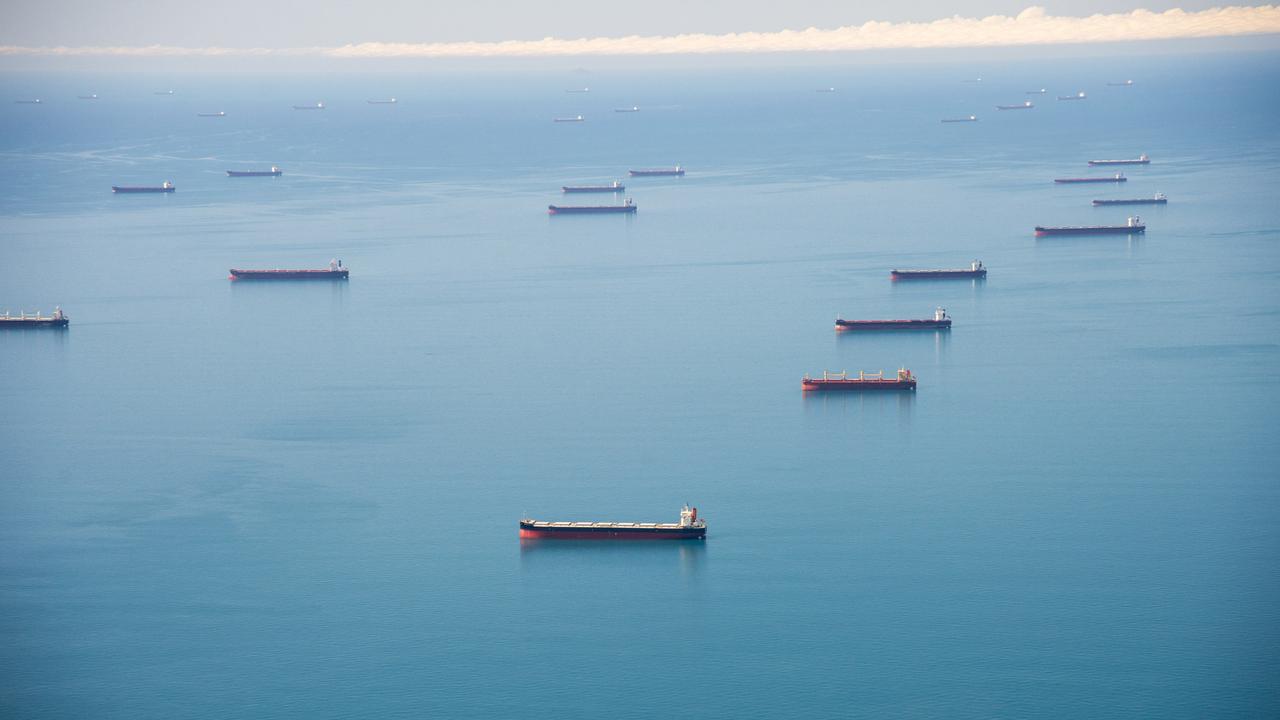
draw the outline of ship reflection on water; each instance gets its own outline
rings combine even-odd
[[[690,576],[697,572],[703,563],[710,540],[632,540],[610,539],[587,540],[534,538],[519,538],[521,567],[525,570],[590,568],[602,566],[633,567],[637,565],[666,565],[674,563],[684,575]]]

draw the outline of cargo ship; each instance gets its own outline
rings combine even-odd
[[[1110,177],[1091,177],[1061,178],[1055,179],[1053,183],[1062,184],[1098,183],[1127,182],[1127,178],[1120,172],[1115,175]]]
[[[616,193],[625,191],[625,185],[615,180],[612,184],[606,185],[566,186],[562,186],[563,193],[603,193],[607,192]]]
[[[937,308],[933,319],[860,320],[845,320],[838,317],[835,324],[835,330],[839,332],[854,331],[929,329],[934,330],[951,329],[952,321],[943,308]]]
[[[901,270],[895,269],[891,271],[891,278],[895,280],[904,279],[968,278],[986,278],[987,270],[980,261],[974,260],[971,264],[970,268]]]
[[[1061,96],[1057,96],[1058,101],[1083,100],[1087,97],[1085,92],[1081,91],[1073,95]]]
[[[0,328],[45,327],[65,327],[69,326],[69,320],[59,307],[55,307],[54,313],[50,316],[43,316],[38,312],[32,315],[23,312],[17,317],[11,316],[7,310],[0,318]]]
[[[629,197],[620,205],[588,206],[566,206],[548,205],[549,214],[553,215],[562,214],[598,214],[617,213],[632,214],[636,212],[637,207]]]
[[[629,170],[630,176],[635,177],[660,176],[682,176],[686,173],[682,167],[678,165],[672,168],[634,169]]]
[[[38,99],[24,99],[14,100],[15,104],[42,104],[42,100]]]
[[[900,368],[895,378],[885,378],[882,371],[874,373],[859,372],[858,377],[851,378],[847,372],[831,373],[824,371],[822,378],[811,378],[806,374],[802,380],[802,392],[821,391],[915,391],[917,384],[916,379],[908,369]]]
[[[223,117],[227,114],[221,110],[217,112],[197,113],[197,117]]]
[[[815,91],[821,93],[833,93],[837,90],[833,87],[829,87],[827,88],[820,88]]]
[[[152,94],[160,96],[169,96],[174,95],[175,90],[168,90],[164,91],[157,91]]]
[[[1131,86],[1135,83],[1132,79],[1119,82],[1108,82],[1107,85],[1110,86],[1118,86],[1122,87],[1127,86]]]
[[[1096,199],[1091,202],[1095,206],[1128,205],[1161,204],[1167,204],[1167,197],[1162,193],[1156,193],[1153,197],[1149,198],[1119,199]]]
[[[367,104],[374,104],[379,105],[384,104],[391,105],[399,103],[396,97],[392,97],[387,99],[381,100],[372,100],[374,99],[367,100]]]
[[[348,279],[349,273],[348,269],[343,266],[341,261],[335,259],[330,262],[328,269],[299,269],[295,270],[285,269],[258,270],[230,269],[229,279],[234,280],[250,279],[259,280],[279,280]]]
[[[962,118],[945,118],[940,121],[943,123],[958,123],[975,122],[979,119],[974,115],[970,115]]]
[[[578,123],[585,122],[585,118],[581,115],[570,117],[558,117],[553,119],[553,122],[558,123]]]
[[[637,106],[633,106],[629,108],[615,108],[614,111],[616,113],[635,113],[640,111],[640,108]]]
[[[1138,165],[1143,165],[1150,164],[1149,156],[1145,154],[1141,154],[1138,158],[1132,159],[1113,159],[1089,160],[1087,165],[1094,166]]]
[[[293,109],[298,110],[321,110],[325,107],[323,102],[318,102],[313,105],[292,105]]]
[[[705,540],[707,527],[705,519],[698,518],[698,509],[685,505],[680,513],[679,523],[601,522],[543,521],[527,518],[519,520],[519,538],[524,539],[617,540]]]
[[[81,95],[77,96],[78,99],[85,100],[95,100],[99,99],[97,94],[92,94],[88,95]]]
[[[568,89],[564,92],[569,93],[590,93],[590,88],[588,87],[577,89]]]
[[[1146,228],[1139,217],[1133,216],[1128,218],[1126,224],[1122,225],[1096,226],[1035,226],[1035,236],[1058,235],[1086,235],[1109,234],[1127,234],[1144,233]]]
[[[1024,94],[1031,95],[1042,95],[1047,93],[1047,88],[1040,88],[1042,89],[1026,91]]]
[[[175,192],[176,188],[171,182],[166,181],[160,186],[111,186],[114,193],[128,194],[126,193],[170,193]]]
[[[226,172],[229,177],[276,177],[282,175],[282,170],[276,166],[272,166],[270,170],[266,171],[241,171],[227,170]]]
[[[1015,105],[997,105],[996,110],[1022,110],[1035,108],[1031,101],[1024,101],[1024,103]]]

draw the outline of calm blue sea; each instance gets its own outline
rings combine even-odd
[[[4,73],[0,86],[0,311],[66,309],[70,329],[0,334],[0,715],[16,718],[439,718],[656,716],[751,717],[1259,718],[1280,716],[1280,140],[1280,52],[1001,63],[815,64],[785,68],[661,68],[287,75]],[[518,518],[673,521],[686,500],[710,521],[705,544],[519,543]],[[905,367],[920,378],[916,395],[801,397],[802,374]],[[635,217],[548,217],[562,184],[626,180]],[[231,284],[228,267],[323,267],[337,257],[352,269],[348,284]],[[951,332],[837,337],[834,318],[928,317],[940,305],[955,318]],[[1033,225],[1117,223],[1136,211],[1149,223],[1146,236],[1035,239]],[[1126,186],[1054,187],[1051,178],[1092,173],[1085,160],[1146,154],[1151,166],[1125,168]],[[976,257],[991,269],[986,282],[890,283],[891,267],[961,267]],[[1168,207],[1091,208],[1091,198],[1168,194]],[[175,195],[113,196],[109,186],[168,181]],[[626,169],[682,164],[686,178],[625,179]],[[223,171],[275,166],[283,178],[228,179]],[[1044,86],[1032,112],[995,112]],[[972,113],[979,123],[942,125],[940,118]],[[553,116],[582,113],[587,123],[553,124]]]

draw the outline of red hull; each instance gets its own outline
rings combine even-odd
[[[540,530],[521,528],[518,535],[522,539],[551,539],[584,540],[670,540],[705,539],[705,532],[701,534],[672,532],[660,532],[640,533],[624,531],[600,532],[577,532],[570,530]]]
[[[802,390],[806,392],[815,391],[875,391],[898,390],[916,390],[916,381],[880,380],[827,380],[815,379],[802,381]]]

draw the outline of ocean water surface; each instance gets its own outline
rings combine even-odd
[[[1273,717],[1280,713],[1280,372],[1279,53],[1256,52],[982,64],[813,65],[784,68],[293,75],[3,74],[0,85],[0,311],[66,309],[70,329],[0,334],[0,715],[25,718],[466,717],[649,715],[682,710],[708,717]],[[672,521],[687,500],[710,522],[705,544],[520,543],[518,518]],[[802,397],[803,374],[904,367],[920,378],[915,395]],[[624,181],[640,210],[634,217],[548,217],[562,184]],[[941,305],[955,318],[952,331],[836,336],[833,318],[929,317]],[[229,267],[323,267],[333,257],[352,269],[348,283],[231,283]],[[1055,187],[1052,178],[1093,173],[1086,159],[1152,156],[1121,185]],[[1035,239],[1034,225],[1119,223],[1132,213],[1147,220],[1146,235]],[[890,283],[892,267],[962,267],[975,258],[991,270],[987,281]],[[1092,208],[1091,198],[1168,194],[1168,206]],[[110,185],[176,183],[174,195],[113,196]],[[685,178],[627,178],[626,169],[679,164]],[[230,179],[224,171],[274,166],[283,177]],[[1042,86],[1033,111],[995,112]],[[975,113],[979,123],[941,124],[939,119]]]

